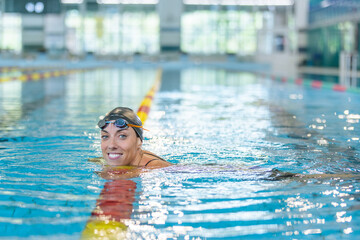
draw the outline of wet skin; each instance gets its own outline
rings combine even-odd
[[[103,157],[107,163],[112,166],[138,166],[142,158],[142,150],[141,152],[142,141],[137,136],[133,128],[130,127],[126,129],[122,130],[118,128],[112,124],[108,124],[101,132],[101,148],[103,155]]]
[[[148,151],[141,149],[142,145],[142,141],[136,134],[135,130],[131,127],[125,129],[121,129],[112,124],[108,124],[105,128],[101,130],[101,148],[104,160],[105,160],[106,164],[112,167],[125,166],[147,167],[154,168],[160,168],[164,167],[171,166],[171,164],[152,153]]]

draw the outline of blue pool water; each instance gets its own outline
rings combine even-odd
[[[94,173],[102,167],[87,160],[101,155],[99,134],[95,126],[99,116],[119,105],[136,109],[155,79],[156,68],[139,68],[101,69],[68,75],[63,77],[29,82],[16,81],[0,83],[0,239],[79,239],[104,189],[118,189],[116,196],[120,198],[115,212],[129,228],[124,234],[128,239],[359,239],[359,214],[360,204],[359,171],[360,95],[315,89],[277,82],[248,73],[198,67],[181,69],[164,69],[162,83],[145,126],[151,131],[145,133],[144,149],[155,152],[176,165],[168,168],[149,171],[136,178],[107,182]],[[305,174],[304,178],[276,178],[272,169],[287,172]],[[337,174],[320,178],[321,174]]]

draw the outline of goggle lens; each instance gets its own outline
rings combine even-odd
[[[141,126],[130,124],[127,123],[125,119],[120,118],[118,119],[109,121],[101,120],[98,123],[98,127],[101,129],[105,128],[109,123],[112,123],[117,127],[123,130],[123,129],[127,129],[130,125],[130,127],[143,128],[142,126]]]
[[[114,121],[116,122],[110,121],[106,121],[107,124],[110,123],[114,122],[112,123],[117,127],[121,129],[127,129],[128,127],[128,126],[125,120],[123,119],[118,119],[116,120]]]

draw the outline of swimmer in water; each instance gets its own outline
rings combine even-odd
[[[135,171],[126,171],[127,175],[132,172],[135,177],[141,171],[136,171],[135,168],[143,167],[152,168],[161,168],[169,166],[172,164],[151,152],[142,149],[143,137],[143,128],[141,120],[132,109],[124,107],[117,107],[108,113],[98,122],[98,126],[101,130],[101,147],[104,163],[106,166],[105,171],[102,171],[101,176],[108,179],[115,179],[109,175],[112,171],[114,176],[119,174],[123,169],[132,169],[134,170]]]
[[[151,152],[142,149],[143,137],[143,127],[140,119],[132,109],[124,107],[117,107],[108,113],[98,122],[98,126],[101,130],[101,147],[103,158],[92,159],[91,161],[100,162],[105,166],[102,171],[97,173],[102,177],[106,179],[125,179],[139,176],[144,170],[154,168],[161,168],[171,166],[172,164]],[[268,170],[264,169],[262,173],[267,173],[265,179],[272,180],[280,180],[292,178],[297,179],[320,178],[344,178],[353,177],[354,175],[345,173],[341,174],[311,174],[307,175],[295,173],[284,172],[274,169]],[[250,172],[252,169],[248,169]]]

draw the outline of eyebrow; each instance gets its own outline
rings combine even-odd
[[[128,129],[120,129],[115,132],[118,133],[122,131],[126,131]]]
[[[127,129],[120,129],[116,131],[116,133],[120,133],[118,132],[129,130]],[[103,129],[100,131],[108,134],[110,133]]]

